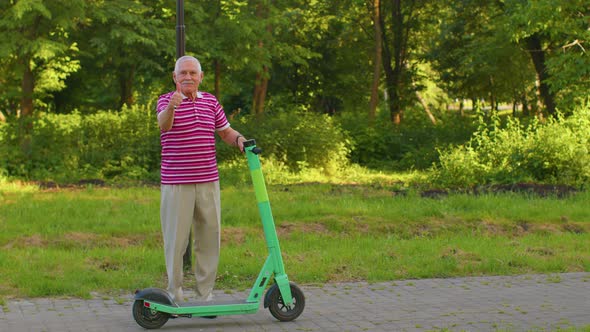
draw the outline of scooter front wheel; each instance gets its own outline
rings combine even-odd
[[[163,326],[167,322],[170,317],[168,313],[161,312],[145,307],[143,300],[135,300],[132,311],[134,319],[138,324],[144,328],[149,329],[157,329]]]
[[[269,300],[269,310],[273,316],[280,321],[291,321],[297,318],[303,311],[305,304],[305,298],[303,293],[299,287],[295,283],[290,283],[291,294],[293,299],[290,306],[285,305],[281,294],[278,285],[274,284],[268,291],[267,296]]]

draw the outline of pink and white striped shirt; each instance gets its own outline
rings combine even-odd
[[[212,94],[198,91],[196,100],[191,100],[183,95],[183,101],[175,111],[173,125],[169,131],[162,131],[160,136],[162,149],[161,154],[161,184],[187,184],[213,182],[219,179],[216,157],[215,142],[215,132],[228,128],[230,125],[220,104]],[[157,113],[164,112],[174,91],[159,96],[157,106]]]

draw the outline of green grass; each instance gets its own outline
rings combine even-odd
[[[378,173],[355,182],[347,180],[301,183],[288,178],[269,178],[268,190],[289,278],[301,284],[364,280],[371,282],[416,278],[590,271],[590,192],[582,192],[564,199],[537,197],[513,194],[471,196],[462,194],[435,199],[422,198],[410,189],[407,195],[393,195],[400,187],[399,180]],[[0,186],[0,298],[11,297],[72,296],[89,297],[92,292],[102,293],[127,291],[150,286],[165,287],[165,271],[159,219],[159,187],[105,188],[87,187],[79,189],[40,190],[34,186],[4,182]],[[267,255],[253,190],[240,173],[230,184],[222,181],[222,252],[217,289],[245,289],[251,286]],[[195,282],[187,275],[187,287]]]

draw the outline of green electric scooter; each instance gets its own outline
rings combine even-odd
[[[208,317],[224,315],[251,314],[258,311],[262,295],[269,281],[274,277],[274,284],[269,288],[264,297],[264,307],[269,309],[272,315],[280,321],[291,321],[297,318],[303,311],[305,304],[305,298],[303,293],[297,285],[289,281],[285,271],[278,239],[258,155],[262,150],[256,146],[255,140],[249,140],[243,143],[248,162],[269,254],[246,300],[227,302],[218,301],[183,303],[177,304],[166,290],[155,288],[148,288],[136,292],[132,311],[135,321],[141,326],[147,329],[156,329],[161,327],[172,317]]]

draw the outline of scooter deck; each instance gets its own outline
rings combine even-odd
[[[171,314],[180,315],[206,316],[211,315],[229,315],[238,314],[255,313],[259,308],[259,302],[250,302],[243,300],[202,301],[167,304],[158,303],[157,301],[144,300],[144,304],[147,308]]]
[[[185,302],[177,303],[175,304],[179,307],[187,307],[208,306],[232,305],[251,304],[245,300],[216,300],[214,301],[203,301]]]

